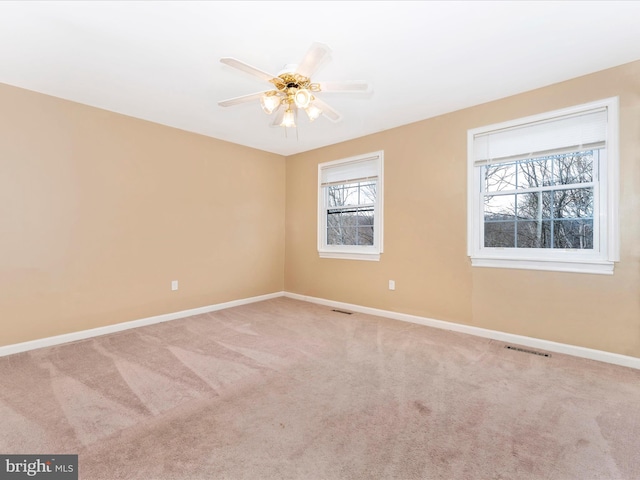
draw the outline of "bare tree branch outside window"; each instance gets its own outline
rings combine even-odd
[[[597,163],[598,150],[591,150],[490,165],[483,167],[484,191],[484,247],[528,248],[593,249],[594,167]]]
[[[376,198],[376,180],[352,183],[327,186],[328,203],[327,214],[327,245],[374,245],[374,209]]]

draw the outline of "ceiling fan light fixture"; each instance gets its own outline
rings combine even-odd
[[[362,81],[313,83],[311,79],[322,63],[329,58],[330,50],[326,45],[319,43],[313,43],[299,65],[288,65],[277,75],[273,75],[234,58],[224,57],[220,59],[221,63],[254,76],[271,84],[271,90],[254,93],[218,102],[219,107],[227,107],[251,101],[259,100],[262,108],[268,115],[275,114],[270,126],[296,127],[296,121],[299,110],[304,110],[311,122],[315,121],[321,115],[333,122],[338,122],[343,117],[338,112],[316,95],[321,92],[370,92],[368,84]]]
[[[294,113],[290,107],[285,111],[281,124],[280,125],[280,126],[287,127],[296,127]]]
[[[305,88],[300,88],[302,89],[297,90],[294,96],[294,101],[297,107],[303,109],[308,107],[310,103],[312,98],[311,94],[309,90]]]
[[[271,93],[273,92],[269,92],[265,94],[260,98],[261,106],[265,113],[270,114],[277,109],[281,102],[281,98],[276,94]]]
[[[322,110],[315,105],[314,104],[310,104],[309,106],[304,109],[306,113],[309,118],[310,122],[312,122],[316,119],[322,114]]]

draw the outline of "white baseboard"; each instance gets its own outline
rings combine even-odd
[[[0,357],[36,349],[80,340],[144,326],[192,316],[238,306],[266,300],[283,296],[285,292],[276,292],[274,293],[242,299],[161,315],[85,330],[5,346],[0,347]]]
[[[431,327],[463,333],[552,352],[570,355],[636,369],[640,369],[640,358],[550,341],[492,330],[412,315],[378,309],[302,295],[288,292],[284,292],[285,297],[333,307],[383,317],[419,324]]]
[[[122,323],[14,344],[0,347],[0,357],[45,347],[52,346],[168,321],[285,296],[289,298],[342,309],[414,323],[431,327],[463,333],[552,352],[565,354],[632,368],[640,370],[640,358],[529,337],[423,317],[308,296],[287,292],[277,292],[269,294],[226,302]]]

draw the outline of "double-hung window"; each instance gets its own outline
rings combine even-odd
[[[571,108],[468,131],[469,183],[468,216],[468,253],[474,266],[534,269],[611,274],[618,257],[618,154],[617,149],[618,99],[612,98]]]
[[[318,249],[320,257],[365,260],[379,260],[382,249],[382,234],[383,152],[379,151],[368,154],[324,163],[318,166],[319,191],[318,206]]]

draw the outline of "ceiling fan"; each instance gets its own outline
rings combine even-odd
[[[228,57],[221,58],[220,62],[266,81],[272,84],[272,89],[225,100],[218,103],[221,107],[228,107],[255,100],[259,100],[263,110],[270,115],[276,113],[272,126],[295,127],[298,110],[304,110],[311,122],[323,115],[333,122],[338,122],[342,115],[318,97],[319,92],[360,92],[365,93],[369,91],[369,83],[361,81],[339,82],[312,82],[311,77],[325,61],[329,59],[331,51],[329,47],[321,43],[314,43],[307,52],[299,65],[288,65],[277,75],[270,74],[234,58]]]

